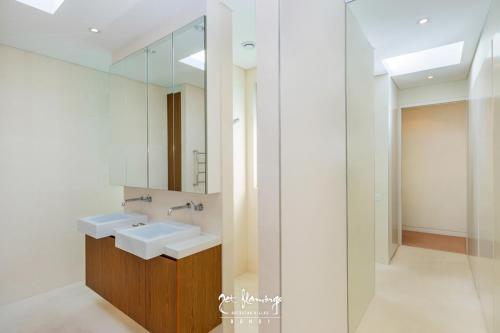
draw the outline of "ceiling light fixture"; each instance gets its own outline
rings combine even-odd
[[[382,61],[387,71],[391,76],[395,76],[407,74],[449,66],[456,65],[461,63],[464,41],[411,53],[385,59]]]
[[[428,23],[429,21],[429,19],[427,18],[422,18],[417,22],[421,25],[424,25]]]
[[[256,44],[255,43],[254,41],[246,41],[241,43],[242,47],[247,50],[251,50],[255,49]]]
[[[65,0],[15,0],[18,2],[32,7],[50,14],[54,14]]]
[[[432,79],[435,77],[432,75],[427,76],[428,79]]]
[[[94,27],[90,27],[89,30],[90,32],[95,33],[99,33],[100,31],[100,29]]]
[[[179,62],[183,63],[201,70],[205,70],[205,50],[203,50],[189,56],[179,60]]]

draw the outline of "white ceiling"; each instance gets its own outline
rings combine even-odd
[[[394,82],[402,89],[437,83],[466,79],[487,14],[491,0],[367,0],[356,0],[348,5],[375,51],[374,67],[376,75],[385,73],[385,69],[382,64],[383,59],[449,44],[461,41],[465,42],[461,64],[437,69],[393,77]],[[418,25],[418,20],[425,17],[429,18],[429,23],[422,25]],[[428,75],[433,75],[434,79],[428,80]]]
[[[133,43],[152,31],[159,32],[160,27],[193,13],[197,15],[204,12],[205,0],[65,0],[54,16],[13,0],[0,0],[0,43],[53,57],[70,62],[101,70],[107,71],[112,62],[113,54]],[[89,26],[101,29],[101,33],[93,34],[88,31]]]
[[[54,16],[13,0],[0,0],[0,43],[104,71],[108,70],[112,62],[164,36],[176,28],[194,20],[205,12],[206,0],[65,0]],[[224,1],[233,11],[234,64],[244,68],[253,68],[256,64],[256,50],[245,50],[240,46],[243,41],[255,41],[255,0],[226,0]],[[102,30],[100,34],[89,33],[88,27],[96,27]]]

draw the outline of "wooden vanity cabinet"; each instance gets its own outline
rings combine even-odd
[[[221,272],[221,246],[214,247],[187,257],[177,260],[164,256],[157,257],[149,260],[145,260],[115,247],[113,237],[98,239],[86,236],[85,246],[86,258],[86,285],[148,330],[153,333],[199,333],[208,332],[220,324],[221,320],[218,308],[218,297],[221,292],[222,283]]]

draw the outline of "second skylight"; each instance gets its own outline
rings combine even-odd
[[[454,65],[460,64],[462,57],[464,41],[429,49],[393,57],[384,59],[383,63],[386,69],[391,76],[396,76],[418,72],[444,67]]]

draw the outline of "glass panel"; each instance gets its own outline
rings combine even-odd
[[[206,193],[206,163],[207,159],[206,152],[206,127],[205,92],[205,18],[203,17],[173,33],[174,59],[173,63],[174,73],[174,86],[171,99],[173,107],[173,111],[169,118],[169,127],[173,132],[174,144],[168,148],[173,159],[169,159],[169,182],[168,189],[177,191],[188,192]]]
[[[148,47],[148,151],[149,187],[156,189],[168,189],[169,182],[167,177],[169,173],[168,152],[168,143],[172,141],[172,137],[168,130],[168,121],[167,116],[170,110],[169,95],[173,90],[173,80],[172,59],[173,45],[172,34]]]
[[[110,69],[110,120],[111,126],[110,181],[111,185],[120,185],[136,187],[147,187],[147,105],[147,53],[143,49],[114,64]]]
[[[347,61],[346,74],[347,120],[346,124],[347,138],[347,190],[348,240],[348,270],[349,322],[350,332],[355,332],[374,293],[375,283],[375,264],[374,260],[375,244],[375,202],[374,198],[375,192],[374,184],[375,168],[375,135],[373,106],[374,102],[373,49],[366,39],[360,26],[348,7],[346,19],[346,53]]]

